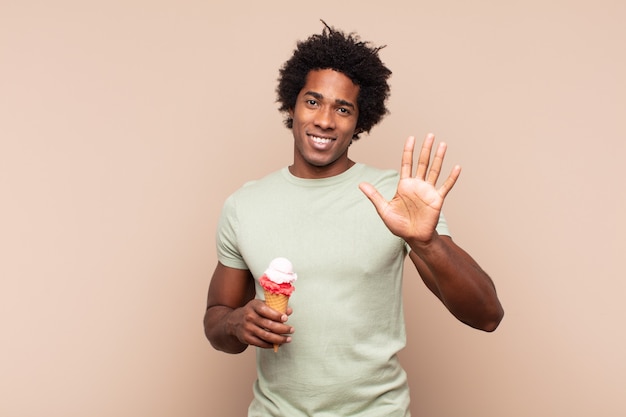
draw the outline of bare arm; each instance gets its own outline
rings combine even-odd
[[[293,333],[293,327],[284,324],[292,310],[288,309],[287,314],[282,314],[270,308],[261,300],[255,299],[254,279],[249,271],[227,267],[219,262],[216,267],[209,287],[206,312],[204,318],[204,325],[205,335],[215,349],[230,353],[239,353],[244,351],[249,344],[264,348],[272,348],[274,343],[281,344],[290,342],[291,338],[285,335]]]
[[[364,183],[360,185],[361,190],[371,200],[382,220],[392,233],[404,239],[411,247],[410,257],[428,288],[434,293],[459,320],[473,327],[487,331],[494,331],[503,317],[503,310],[498,299],[493,282],[474,260],[448,237],[439,236],[436,227],[445,198],[456,182],[462,169],[456,165],[439,189],[435,186],[439,176],[447,147],[442,142],[436,150],[431,164],[430,159],[434,141],[434,135],[428,135],[423,144],[419,156],[415,176],[413,176],[413,152],[416,140],[412,137],[407,139],[403,152],[398,189],[392,200],[388,201],[370,184]]]
[[[438,236],[426,247],[422,247],[412,250],[409,255],[426,285],[442,302],[451,313],[459,320],[472,327],[491,332],[497,328],[504,314],[502,307],[496,293],[495,286],[490,278],[466,251],[455,244],[449,236]]]

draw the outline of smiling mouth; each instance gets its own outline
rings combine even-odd
[[[318,144],[327,144],[333,141],[335,139],[330,138],[326,138],[310,135],[309,136],[312,141]]]

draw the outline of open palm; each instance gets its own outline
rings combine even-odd
[[[378,213],[391,232],[407,241],[428,242],[433,236],[445,198],[456,182],[460,174],[461,170],[459,166],[455,166],[448,177],[437,190],[436,183],[439,177],[446,151],[446,143],[441,143],[438,147],[431,163],[430,159],[435,135],[429,134],[424,141],[418,159],[418,163],[415,175],[413,177],[413,156],[415,144],[415,137],[410,137],[406,140],[403,152],[400,173],[400,179],[396,193],[392,200],[388,201],[369,183],[363,183],[358,186],[374,205]]]

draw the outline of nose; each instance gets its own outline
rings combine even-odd
[[[316,113],[315,121],[315,125],[325,130],[332,129],[335,127],[334,112],[331,107],[326,106],[319,109]]]

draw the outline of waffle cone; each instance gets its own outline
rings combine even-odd
[[[284,314],[287,310],[289,296],[281,294],[277,294],[271,293],[265,290],[265,303],[270,307]],[[279,345],[274,343],[274,352],[278,352]]]

